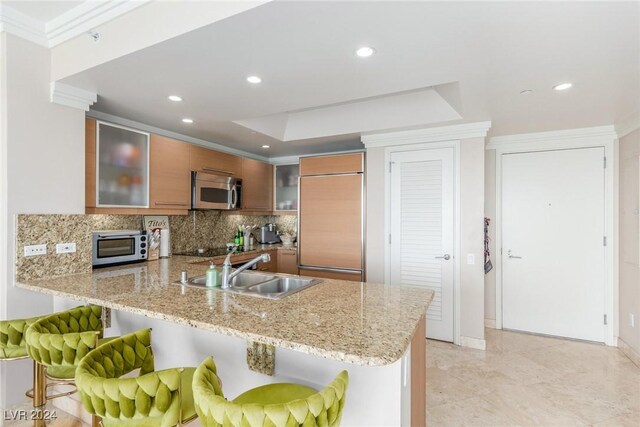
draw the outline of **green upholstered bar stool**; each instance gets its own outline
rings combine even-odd
[[[195,368],[177,368],[154,371],[154,358],[151,346],[151,329],[143,329],[110,341],[89,352],[81,361],[76,372],[76,382],[83,406],[88,412],[102,418],[102,426],[135,426],[140,427],[181,425],[196,418],[191,386]],[[119,378],[139,368],[139,376],[135,377]]]
[[[26,329],[25,336],[27,353],[35,361],[34,374],[34,406],[39,407],[45,405],[48,399],[69,395],[75,393],[74,379],[76,368],[81,358],[102,341],[103,328],[102,313],[102,307],[92,305],[77,307],[73,309],[44,316],[35,321]],[[56,385],[65,385],[74,387],[72,391],[47,396],[47,388]]]
[[[269,384],[252,389],[229,401],[224,398],[214,361],[209,356],[197,369],[193,379],[193,392],[196,409],[203,425],[207,427],[242,427],[339,426],[344,408],[348,378],[348,371],[343,371],[326,387],[320,391],[297,384],[283,383]]]
[[[31,318],[0,321],[0,361],[9,361],[29,358],[26,345],[25,332],[30,325],[41,318],[41,316]],[[33,388],[25,393],[30,398],[34,398]],[[34,360],[34,380],[36,366]]]

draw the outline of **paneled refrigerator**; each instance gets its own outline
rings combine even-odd
[[[365,281],[364,237],[365,233],[365,209],[364,188],[365,182],[364,153],[351,153],[340,155],[305,157],[300,159],[298,224],[298,264],[300,275],[346,280]]]

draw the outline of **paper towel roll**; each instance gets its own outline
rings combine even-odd
[[[160,235],[161,233],[160,244],[160,257],[169,257],[170,255],[170,245],[171,247],[170,238],[170,230],[168,229],[162,229]]]

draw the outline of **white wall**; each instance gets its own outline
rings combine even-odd
[[[387,245],[387,241],[384,234],[385,226],[385,214],[389,208],[385,206],[385,199],[384,195],[385,187],[385,179],[387,170],[385,166],[385,147],[377,148],[367,149],[366,154],[366,255],[366,281],[370,282],[381,283],[385,283],[385,261],[384,252]]]
[[[462,139],[460,153],[460,297],[460,332],[465,346],[465,338],[484,340],[484,273],[483,260],[484,182],[484,161],[485,149],[484,138]],[[467,254],[473,254],[476,262],[472,265],[467,263]]]
[[[639,166],[640,148],[640,130],[636,130],[619,140],[619,273],[619,337],[640,355],[640,233],[639,222],[640,170]],[[635,327],[631,327],[629,321],[629,314],[635,314]]]
[[[496,251],[495,235],[496,207],[496,150],[487,150],[485,153],[485,216],[490,218],[489,234],[490,240],[489,248],[492,262],[494,267],[489,273],[485,275],[485,319],[491,320],[495,322],[496,316],[496,259],[499,255]]]
[[[460,268],[460,333],[462,337],[484,341],[484,290],[483,245],[484,195],[484,159],[485,153],[484,138],[468,138],[460,142],[460,199],[461,209],[459,245],[461,257]],[[388,247],[385,232],[385,217],[388,211],[384,198],[384,190],[388,167],[385,162],[385,147],[367,148],[366,154],[367,192],[367,232],[366,236],[367,270],[367,281],[385,283],[385,252]],[[474,254],[475,265],[466,265],[467,254]]]
[[[14,265],[15,215],[19,213],[84,213],[84,111],[49,103],[50,53],[47,49],[6,33],[0,33],[2,58],[1,87],[0,93],[2,104],[2,132],[0,139],[3,166],[0,170],[2,186],[2,228],[7,230],[1,234],[2,276],[0,283],[0,318],[6,319],[26,317],[51,312],[53,307],[51,298],[14,287]],[[27,360],[0,364],[0,407],[4,408],[23,399],[22,393],[16,391],[30,388],[31,364]]]

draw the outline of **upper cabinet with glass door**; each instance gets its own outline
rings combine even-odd
[[[139,131],[97,121],[97,128],[96,149],[97,153],[96,164],[96,172],[97,198],[96,207],[145,208],[149,207],[149,133]]]
[[[298,188],[299,166],[298,164],[291,165],[275,165],[275,198],[274,211],[294,211],[298,209]]]

